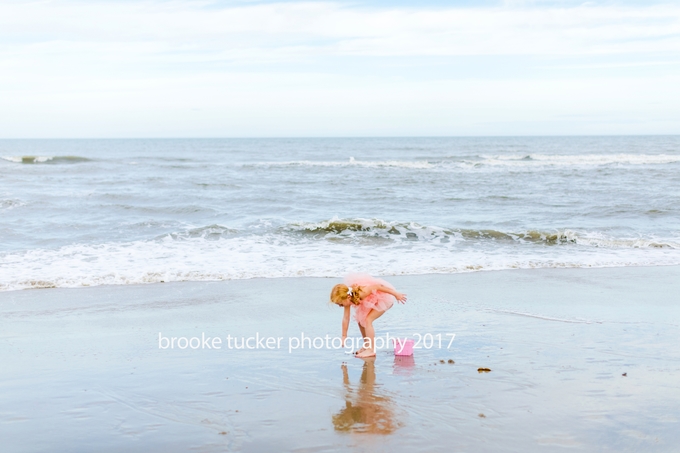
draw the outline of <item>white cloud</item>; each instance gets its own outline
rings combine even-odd
[[[106,53],[135,51],[129,46],[140,46],[135,49],[140,55],[167,51],[220,53],[226,58],[248,58],[248,54],[239,50],[256,51],[255,57],[268,54],[277,60],[281,50],[294,56],[326,54],[331,55],[481,55],[572,54],[576,55],[618,52],[680,52],[680,7],[669,5],[636,7],[508,8],[360,8],[331,3],[275,3],[214,9],[197,2],[162,2],[21,2],[0,4],[0,35],[5,49],[41,49],[30,46],[42,42],[56,43],[52,51],[65,51],[81,42],[100,47]]]

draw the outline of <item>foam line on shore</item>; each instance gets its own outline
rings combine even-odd
[[[567,319],[552,317],[524,312],[520,312],[509,310],[486,308],[483,311],[521,316],[539,319],[549,321],[561,322],[565,323],[584,324],[601,324],[605,321],[597,321],[574,319]]]

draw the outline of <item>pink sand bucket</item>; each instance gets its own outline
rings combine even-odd
[[[394,354],[397,356],[412,356],[413,352],[414,340],[405,338],[403,339],[395,338],[397,339],[393,339],[394,343]]]

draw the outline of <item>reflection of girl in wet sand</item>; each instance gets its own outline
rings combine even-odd
[[[379,395],[375,391],[375,382],[376,378],[374,364],[374,359],[367,359],[364,364],[359,386],[357,390],[353,390],[350,383],[346,364],[342,364],[343,380],[346,389],[345,402],[345,407],[333,416],[332,420],[336,431],[376,434],[389,434],[399,428],[400,424],[394,418],[392,403],[388,397]]]
[[[355,307],[355,318],[359,325],[360,330],[364,340],[364,347],[357,352],[357,357],[363,358],[375,356],[375,334],[373,322],[381,316],[387,310],[393,306],[395,300],[404,303],[407,299],[405,294],[396,291],[394,287],[386,281],[363,274],[350,274],[345,279],[345,284],[338,284],[333,287],[330,298],[332,303],[344,307],[342,326],[342,341],[344,347],[350,319],[350,307]]]

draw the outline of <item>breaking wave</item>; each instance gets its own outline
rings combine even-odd
[[[316,223],[294,223],[284,227],[287,231],[319,238],[332,239],[365,239],[376,238],[395,241],[437,241],[441,242],[458,241],[533,243],[547,245],[558,245],[575,244],[596,247],[625,248],[661,248],[680,249],[680,241],[664,239],[636,237],[624,238],[615,238],[599,232],[579,232],[567,229],[558,229],[550,231],[531,230],[511,232],[488,229],[460,229],[421,225],[414,222],[407,223],[389,222],[377,219],[334,219]]]
[[[512,269],[680,265],[680,242],[669,239],[609,237],[601,233],[569,230],[510,232],[493,230],[456,229],[368,219],[333,219],[312,224],[301,222],[278,226],[259,225],[239,231],[217,224],[169,233],[146,240],[92,244],[73,244],[51,249],[35,249],[0,253],[0,290],[14,290],[30,288],[91,286],[111,284],[134,284],[179,281],[207,281],[252,278],[307,277],[339,277],[349,269],[380,275],[406,275]]]

